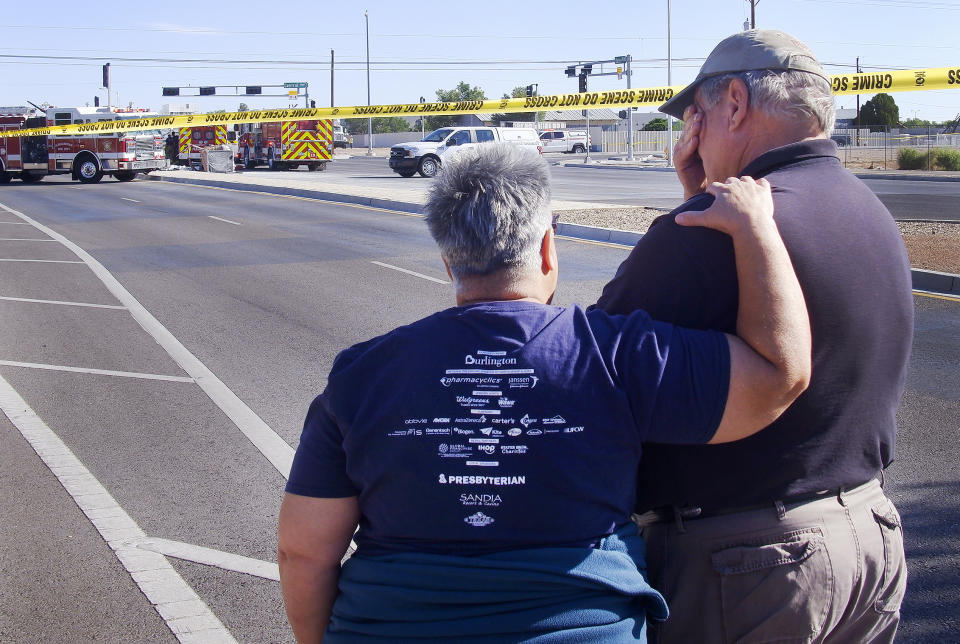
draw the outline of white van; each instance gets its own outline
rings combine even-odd
[[[582,153],[586,151],[588,139],[586,130],[559,130],[548,130],[544,131],[540,134],[541,144],[544,152],[549,152]]]
[[[542,154],[541,144],[536,131],[530,128],[478,127],[458,127],[454,126],[436,130],[425,136],[422,141],[400,144],[392,147],[389,159],[389,167],[403,177],[410,177],[418,171],[423,177],[433,177],[439,171],[442,156],[454,148],[470,147],[487,142],[505,142],[523,146]]]

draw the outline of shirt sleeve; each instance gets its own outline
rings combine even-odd
[[[346,469],[346,456],[343,446],[343,436],[329,407],[328,391],[314,399],[309,409],[286,487],[287,492],[304,496],[324,498],[340,498],[358,495],[358,491],[348,477]]]
[[[642,311],[630,315],[624,327],[618,368],[642,441],[678,444],[701,444],[711,440],[718,427],[726,405],[730,379],[730,358],[728,341],[722,332],[687,329],[650,320]]]

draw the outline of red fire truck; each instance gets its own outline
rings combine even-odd
[[[106,108],[72,107],[68,108],[50,108],[44,113],[22,108],[11,109],[0,115],[0,183],[5,183],[16,177],[25,182],[35,182],[50,174],[71,174],[74,179],[86,183],[97,183],[106,174],[115,176],[119,181],[130,181],[140,172],[147,172],[167,166],[163,148],[163,140],[159,132],[132,132],[22,137],[3,136],[3,130],[31,129],[55,125],[78,124],[153,116],[142,111],[117,112]]]
[[[181,128],[179,132],[179,141],[178,154],[180,165],[197,165],[201,163],[203,148],[214,146],[229,145],[233,147],[235,157],[237,152],[236,145],[236,125],[207,125],[189,128]]]
[[[327,162],[332,160],[334,146],[333,139],[333,122],[327,119],[320,120],[283,121],[241,125],[238,143],[237,162],[244,164],[248,168],[265,165],[274,170],[295,168],[301,165],[307,165],[310,170],[324,170]]]

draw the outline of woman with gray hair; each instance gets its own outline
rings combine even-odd
[[[625,317],[549,305],[557,284],[558,259],[549,206],[549,169],[539,156],[508,145],[490,144],[464,150],[446,164],[431,189],[425,218],[455,285],[457,306],[348,349],[337,356],[324,393],[310,407],[286,490],[279,524],[279,560],[286,611],[300,642],[467,642],[616,642],[645,640],[646,618],[666,619],[667,605],[644,577],[644,544],[630,520],[642,442],[721,443],[749,436],[777,416],[803,389],[809,376],[809,333],[803,299],[773,222],[769,187],[748,179],[710,186],[718,201],[709,211],[687,214],[685,224],[710,226],[732,235],[743,280],[740,337],[709,331],[692,331],[654,322],[643,311]],[[341,567],[340,561],[358,524],[356,553]]]

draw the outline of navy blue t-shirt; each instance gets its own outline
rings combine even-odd
[[[902,238],[890,213],[865,184],[841,166],[832,140],[819,138],[773,149],[752,161],[740,174],[767,179],[772,186],[776,221],[804,293],[812,327],[812,377],[808,390],[771,426],[744,440],[713,446],[646,445],[638,483],[638,511],[665,506],[699,506],[705,510],[737,508],[866,482],[893,460],[896,434],[896,412],[903,391],[912,339],[913,307],[910,269]],[[642,308],[653,317],[686,327],[734,332],[737,320],[738,286],[732,242],[728,236],[706,228],[677,226],[676,212],[707,209],[714,197],[703,192],[654,222],[605,288],[596,308],[621,315]]]
[[[628,521],[635,502],[635,482],[642,442],[703,443],[712,438],[722,416],[728,391],[730,362],[726,338],[719,332],[688,330],[653,321],[643,311],[624,316],[516,301],[484,303],[449,309],[343,351],[335,361],[326,390],[311,404],[286,490],[297,495],[328,498],[359,495],[361,517],[357,551],[369,554],[397,551],[473,554],[536,546],[590,546]]]

